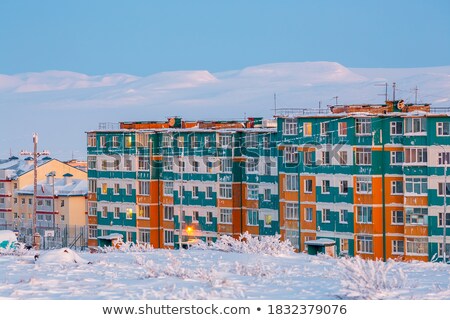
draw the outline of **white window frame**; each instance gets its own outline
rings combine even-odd
[[[248,209],[247,212],[247,225],[250,226],[258,226],[259,224],[259,214],[258,210],[250,209]]]
[[[403,135],[403,122],[401,121],[391,121],[390,124],[390,132],[391,136],[394,136]]]
[[[284,177],[286,177],[285,182],[285,191],[298,191],[299,189],[299,180],[297,175],[289,174],[288,174]]]
[[[357,165],[361,165],[368,166],[372,165],[372,151],[370,147],[360,147],[355,149],[355,164]]]
[[[284,150],[284,163],[298,163],[298,147],[296,146],[285,146]]]
[[[370,206],[356,206],[356,220],[358,224],[372,224],[373,222],[373,208]]]
[[[374,254],[373,253],[373,236],[371,235],[357,235],[356,238],[356,248],[358,253]]]
[[[247,184],[247,200],[258,200],[259,198],[259,189],[258,184]]]
[[[331,221],[331,209],[327,208],[322,208],[321,212],[322,222],[323,223],[330,223]]]
[[[436,127],[436,135],[439,137],[445,137],[450,136],[450,121],[445,121],[447,122],[437,122]]]
[[[305,207],[304,213],[305,217],[304,215],[304,220],[307,222],[312,222],[313,220],[313,208],[309,207]]]
[[[355,118],[355,135],[358,136],[368,136],[372,135],[372,119],[370,118]]]
[[[404,213],[403,210],[392,210],[391,213],[391,225],[404,225],[404,221],[405,221],[404,217]]]
[[[232,184],[230,183],[220,183],[219,186],[219,198],[226,199],[232,199]]]
[[[298,220],[299,218],[299,207],[298,203],[295,203],[289,202],[285,204],[285,219],[288,220]]]
[[[297,135],[298,133],[298,126],[297,119],[295,118],[285,118],[283,122],[283,135]]]
[[[220,208],[220,218],[219,222],[222,224],[232,224],[232,209],[228,208]]]

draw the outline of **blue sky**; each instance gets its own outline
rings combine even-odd
[[[205,69],[214,72],[267,63],[301,61],[335,61],[349,67],[417,67],[450,65],[450,0],[418,1],[389,0],[369,1],[329,0],[237,1],[231,0],[223,1],[199,0],[159,1],[141,0],[129,1],[107,0],[44,0],[36,1],[0,0],[0,73],[9,74],[50,70],[68,70],[90,74],[123,73],[146,75],[163,71]]]

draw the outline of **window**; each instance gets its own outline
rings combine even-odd
[[[118,136],[113,136],[112,139],[112,147],[116,148],[119,147],[119,143]]]
[[[117,194],[115,195],[119,194],[120,190],[120,188],[119,184],[115,183],[117,184],[114,184],[114,194]]]
[[[265,162],[264,167],[264,175],[270,176],[271,174],[271,163],[269,162]]]
[[[220,159],[220,171],[225,173],[231,173],[232,171],[232,159],[230,158],[224,158]]]
[[[150,168],[150,160],[148,156],[139,156],[138,159],[138,169],[141,170],[149,170]]]
[[[270,214],[265,214],[264,217],[264,227],[271,227],[272,219],[272,215]]]
[[[271,189],[264,189],[264,201],[271,201]]]
[[[340,239],[340,253],[343,254],[348,253],[348,239]]]
[[[174,243],[174,230],[164,230],[164,244],[167,245],[173,245]]]
[[[25,204],[25,200],[26,199],[22,198],[21,203],[24,204]],[[94,181],[96,181],[95,179]]]
[[[288,220],[298,220],[299,216],[299,207],[298,203],[286,203],[285,212],[285,219]]]
[[[298,249],[299,247],[299,231],[297,230],[286,230],[285,236],[286,240],[289,240],[293,247]]]
[[[323,180],[322,183],[322,193],[328,194],[329,192],[330,194],[330,181],[328,180]]]
[[[405,118],[405,135],[421,134],[426,133],[426,118]]]
[[[164,181],[164,195],[173,196],[173,181]]]
[[[198,222],[199,216],[199,211],[193,211],[192,216],[192,222]]]
[[[213,212],[209,211],[206,214],[206,222],[207,224],[211,224],[213,221]]]
[[[192,191],[192,197],[194,198],[198,198],[199,194],[199,187],[197,186],[193,186]]]
[[[132,195],[132,184],[127,184],[126,187],[126,195]]]
[[[304,188],[304,192],[307,193],[312,193],[313,187],[313,181],[310,179],[306,179],[305,181]]]
[[[97,237],[97,226],[95,225],[89,225],[88,228],[88,235],[89,239],[96,239]]]
[[[438,225],[439,227],[443,227],[443,220],[444,214],[443,212],[439,212],[438,217]],[[446,213],[446,226],[450,226],[450,213]]]
[[[232,222],[232,209],[222,209],[224,208],[220,209],[220,223],[227,224],[231,224]]]
[[[331,213],[330,209],[326,208],[328,209],[323,208],[325,209],[322,209],[322,222],[325,223],[329,223],[331,218]]]
[[[258,147],[258,136],[259,135],[251,133],[253,134],[247,134],[245,137],[245,146],[248,148],[254,148]]]
[[[199,169],[200,165],[198,161],[193,161],[192,168],[194,173],[195,172],[199,172]]]
[[[106,148],[106,137],[104,136],[100,136],[100,147],[104,148],[105,146]]]
[[[312,136],[312,123],[308,122],[305,122],[303,125],[303,136]]]
[[[141,205],[138,207],[139,213],[139,218],[144,218],[149,219],[150,217],[150,207],[147,205]]]
[[[139,242],[144,243],[149,243],[150,241],[150,230],[139,230]]]
[[[173,171],[173,157],[164,157],[163,160],[163,170],[166,171]]]
[[[199,148],[200,146],[200,140],[198,136],[194,135],[193,134],[190,138],[191,148]]]
[[[339,122],[338,125],[338,135],[341,136],[347,136],[347,123],[345,122]]]
[[[373,253],[373,238],[372,236],[362,235],[358,235],[357,237],[356,235],[357,248],[357,252],[360,253]]]
[[[164,220],[169,221],[173,221],[174,215],[174,207],[172,206],[164,206]]]
[[[428,242],[427,238],[406,238],[406,242],[407,246],[406,251],[409,254],[415,254],[424,255],[428,254]]]
[[[97,191],[97,180],[95,179],[88,179],[88,183],[89,185],[88,187],[89,193],[96,193]],[[22,199],[22,203],[24,203],[24,199]]]
[[[116,159],[116,160],[113,161],[113,170],[117,170],[115,171],[119,170],[120,161]]]
[[[124,169],[127,171],[132,171],[132,160],[130,159],[125,159],[124,165]]]
[[[249,173],[258,173],[258,165],[259,159],[257,158],[247,158],[246,165],[246,172]]]
[[[208,199],[212,199],[213,197],[213,187],[209,186],[207,187],[206,188],[206,198]]]
[[[149,134],[143,133],[136,133],[135,138],[136,136],[136,146],[140,148],[141,147],[149,147],[149,141],[151,144],[151,140],[149,138]]]
[[[428,225],[428,208],[408,207],[405,208],[406,216],[406,224],[411,225],[421,225],[425,226]]]
[[[252,226],[257,226],[258,224],[258,211],[256,210],[247,210],[247,225]]]
[[[437,122],[436,126],[437,132],[437,136],[450,136],[450,122]]]
[[[118,207],[114,207],[114,219],[119,219],[120,217],[120,208]]]
[[[439,152],[438,155],[438,164],[441,165],[450,164],[450,152]]]
[[[108,170],[108,164],[107,160],[102,160],[101,165],[101,169],[104,170]]]
[[[314,221],[313,220],[313,208],[306,207],[305,210],[305,218],[304,216],[305,221],[310,222]]]
[[[403,162],[403,152],[401,151],[391,151],[390,154],[391,163],[392,165],[396,165],[400,164],[400,166]]]
[[[390,131],[391,135],[402,135],[403,133],[403,122],[399,121],[394,121],[390,123]]]
[[[299,180],[297,176],[298,175],[286,175],[286,179],[285,188],[286,191],[298,191],[299,189]]]
[[[125,148],[131,148],[132,146],[132,136],[125,136]]]
[[[405,178],[405,184],[406,186],[405,190],[407,194],[415,194],[419,195],[421,194],[426,195],[428,191],[427,190],[427,178]]]
[[[321,154],[321,159],[322,165],[330,165],[330,152],[328,151],[322,151]]]
[[[341,180],[340,183],[339,193],[342,194],[347,194],[348,192],[348,181],[346,180]]]
[[[356,177],[356,193],[361,194],[368,194],[372,193],[372,177],[368,176],[370,177]]]
[[[108,186],[107,188],[107,183],[102,183],[102,194],[107,194]]]
[[[172,139],[173,139],[171,134],[163,134],[162,141],[162,147],[171,147],[172,145]]]
[[[89,133],[87,137],[88,137],[88,147],[96,147],[96,135],[93,133]]]
[[[372,223],[372,207],[366,206],[358,206],[356,207],[357,219],[357,223],[370,224]]]
[[[108,211],[106,206],[103,206],[102,209],[101,217],[103,218],[107,218],[108,215]]]
[[[321,136],[325,136],[328,135],[329,131],[329,122],[321,122],[320,125],[320,134]]]
[[[392,181],[391,184],[391,194],[394,195],[399,195],[403,194],[403,181]]]
[[[313,165],[313,156],[315,152],[313,151],[304,151],[304,164],[307,166]]]
[[[139,181],[139,194],[142,195],[149,195],[150,193],[150,185],[149,181]]]
[[[126,211],[126,219],[132,219],[133,215],[133,212],[131,208],[127,208]]]
[[[404,218],[403,211],[401,210],[393,210],[391,214],[392,220],[391,218],[392,224],[393,225],[403,225],[404,223]]]
[[[232,184],[220,184],[219,187],[219,196],[220,198],[231,199],[232,197]]]
[[[263,138],[263,148],[265,149],[269,149],[270,147],[270,137],[266,135],[264,135]]]
[[[184,148],[184,140],[185,142],[184,136],[178,136],[177,140],[177,144],[178,148]]]
[[[232,136],[228,134],[219,134],[219,146],[222,148],[230,148],[232,143]]]
[[[256,184],[248,184],[247,187],[247,199],[250,200],[258,200],[258,185]]]
[[[96,156],[88,156],[87,159],[88,165],[88,169],[94,169],[95,171],[96,167]]]
[[[283,127],[283,134],[286,135],[296,135],[298,132],[297,119],[292,118],[288,118],[284,120]]]
[[[205,148],[210,148],[212,145],[212,137],[208,136],[205,136],[204,139],[204,144]]]
[[[346,151],[339,151],[338,154],[339,160],[339,164],[342,165],[347,165],[348,163],[348,152]]]
[[[404,240],[392,240],[392,254],[403,255],[404,253]]]
[[[427,148],[405,148],[405,158],[404,162],[407,163],[422,164],[426,164],[427,162]]]
[[[339,214],[339,223],[344,224],[348,224],[348,210],[344,209],[340,209]]]
[[[206,163],[207,171],[208,173],[212,173],[213,172],[214,164],[212,161],[207,161]]]
[[[438,243],[438,255],[439,257],[443,257],[443,243]],[[446,248],[445,253],[446,251],[446,257],[448,258],[450,255],[450,244],[448,243],[446,243]]]
[[[357,118],[356,120],[355,118],[356,131],[356,135],[372,135],[371,119],[369,118]]]
[[[355,157],[355,161],[357,165],[371,165],[372,163],[372,153],[371,148],[356,148]]]

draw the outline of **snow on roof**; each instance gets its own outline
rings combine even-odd
[[[88,187],[87,180],[79,179],[73,179],[68,183],[66,185],[65,179],[57,178],[54,185],[54,196],[83,196],[87,195]],[[38,182],[38,196],[53,195],[53,186],[52,181],[43,180]],[[32,184],[18,190],[18,194],[33,194],[34,187]]]
[[[0,159],[0,170],[11,170],[14,172],[10,178],[13,179],[24,174],[25,173],[31,171],[33,168],[33,158],[29,157],[22,159],[15,157],[11,157],[8,159]],[[38,166],[40,166],[47,162],[53,159],[46,157],[42,159],[38,159]]]
[[[320,246],[334,245],[335,243],[335,241],[331,239],[324,238],[320,238],[320,239],[305,241],[306,246],[307,245]]]
[[[123,237],[123,235],[118,233],[113,233],[105,236],[101,236],[97,237],[98,239],[107,240],[111,240],[122,239]]]

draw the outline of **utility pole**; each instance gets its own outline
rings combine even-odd
[[[184,188],[184,146],[182,146],[181,161],[180,160],[181,172],[181,179],[180,198],[180,204],[179,223],[179,250],[183,249],[182,248],[182,224],[183,208]]]
[[[22,150],[20,153],[22,155],[33,155],[33,171],[34,175],[33,198],[33,203],[32,222],[33,244],[32,242],[33,247],[37,248],[40,244],[38,240],[39,236],[36,231],[36,227],[37,205],[37,197],[36,199],[37,193],[37,158],[42,155],[47,155],[51,154],[47,151],[37,152],[38,138],[38,134],[34,132],[33,137],[33,141],[34,147],[33,152],[25,151]]]

